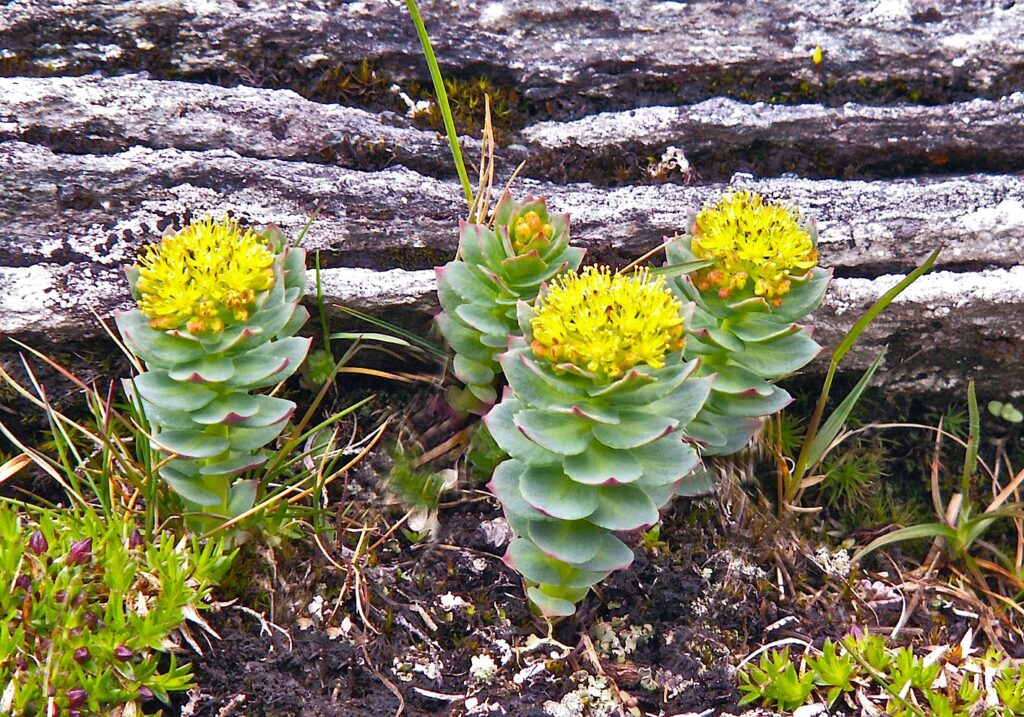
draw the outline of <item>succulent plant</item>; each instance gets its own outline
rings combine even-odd
[[[773,382],[800,369],[818,354],[821,348],[811,337],[811,328],[798,324],[820,305],[832,273],[817,267],[816,232],[814,225],[788,206],[768,202],[754,192],[730,192],[691,217],[684,233],[665,248],[669,264],[705,261],[714,263],[673,281],[678,294],[696,305],[687,329],[686,358],[701,358],[698,375],[717,375],[707,404],[692,426],[690,432],[704,444],[702,451],[708,455],[733,453],[743,447],[760,426],[762,419],[784,408],[793,399]]]
[[[569,216],[549,213],[545,200],[531,197],[516,203],[506,191],[495,207],[493,227],[467,222],[461,223],[458,258],[437,269],[438,293],[442,311],[437,318],[439,328],[454,352],[453,372],[465,385],[465,392],[450,394],[451,404],[462,409],[482,413],[497,401],[496,384],[500,369],[496,356],[507,349],[509,337],[519,331],[516,315],[518,301],[534,301],[541,285],[565,270],[579,268],[584,251],[569,245]]]
[[[570,616],[592,585],[632,562],[633,552],[614,533],[642,529],[657,522],[660,510],[675,494],[698,494],[709,487],[693,470],[700,463],[697,452],[687,439],[687,429],[708,396],[713,379],[696,377],[699,360],[685,361],[681,352],[687,311],[661,279],[652,279],[645,270],[629,276],[612,275],[609,270],[587,267],[581,275],[571,271],[557,278],[533,307],[520,301],[518,317],[522,337],[514,337],[499,361],[509,384],[502,399],[483,419],[498,446],[511,457],[496,468],[489,486],[502,505],[507,520],[518,537],[511,543],[504,559],[527,579],[529,599],[547,616]]]
[[[271,227],[261,233],[240,229],[235,220],[196,220],[178,233],[166,236],[158,245],[149,247],[140,263],[126,272],[139,309],[117,314],[116,323],[127,346],[145,362],[147,370],[124,384],[130,396],[137,396],[154,431],[152,440],[168,459],[160,469],[160,475],[195,513],[222,518],[238,516],[253,505],[259,481],[236,478],[267,460],[262,448],[280,434],[296,407],[292,401],[250,393],[277,384],[300,368],[312,340],[293,336],[309,316],[298,303],[305,289],[305,251],[290,246],[281,232]]]

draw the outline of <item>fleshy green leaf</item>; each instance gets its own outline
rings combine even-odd
[[[193,360],[204,356],[205,352],[197,342],[175,337],[149,327],[147,319],[139,310],[115,313],[115,322],[123,339],[130,350],[151,366],[166,367]]]
[[[594,440],[582,453],[564,458],[563,464],[565,472],[576,482],[591,485],[601,485],[612,482],[621,484],[633,482],[639,478],[643,472],[641,463],[629,452],[608,447]]]
[[[572,405],[576,400],[571,383],[546,374],[535,362],[527,357],[525,350],[512,350],[501,355],[499,359],[503,372],[517,398],[534,407],[546,408],[555,404]]]
[[[456,376],[466,384],[475,384],[484,385],[492,383],[495,377],[494,370],[487,364],[470,359],[466,355],[457,353],[453,360],[453,370]]]
[[[507,337],[512,329],[503,317],[495,314],[493,309],[471,304],[464,304],[456,307],[455,314],[469,326],[482,332],[496,336]]]
[[[261,427],[248,428],[244,427],[231,427],[228,438],[231,450],[247,452],[262,448],[279,435],[288,424],[283,420],[273,424]]]
[[[241,392],[234,392],[218,397],[199,410],[191,413],[192,418],[198,423],[206,425],[216,424],[233,425],[239,424],[258,413],[260,406],[259,402],[253,397]]]
[[[458,318],[447,313],[440,313],[435,320],[437,325],[448,344],[456,353],[478,361],[490,359],[492,355],[492,349],[480,343],[481,336],[479,332],[469,327]]]
[[[236,481],[231,487],[228,511],[228,518],[240,515],[253,507],[256,499],[259,486],[259,481],[254,479],[249,480]]]
[[[496,468],[489,483],[488,487],[503,505],[507,514],[511,513],[525,520],[535,520],[542,521],[547,520],[547,516],[538,511],[523,498],[519,488],[519,479],[526,467],[522,462],[513,459],[505,461]]]
[[[616,394],[615,401],[634,405],[645,406],[662,398],[676,391],[697,369],[699,361],[693,360],[686,363],[667,366],[645,377],[646,381],[635,386],[633,390]],[[601,395],[596,392],[592,395]]]
[[[135,385],[140,395],[148,401],[161,407],[181,411],[195,411],[205,406],[215,399],[218,394],[197,384],[175,381],[164,371],[155,370],[142,373],[133,379]]]
[[[775,339],[798,331],[801,327],[794,323],[781,322],[774,314],[746,313],[740,315],[729,323],[729,330],[743,341],[756,343]]]
[[[506,398],[490,410],[483,420],[496,443],[505,453],[526,463],[533,466],[554,465],[560,463],[562,458],[559,454],[547,450],[527,438],[513,423],[513,415],[524,409],[517,400]]]
[[[236,475],[264,464],[267,459],[265,455],[243,452],[233,453],[226,459],[205,465],[200,468],[200,474],[204,476]]]
[[[791,403],[793,399],[786,391],[774,385],[772,395],[766,396],[758,394],[755,390],[751,390],[749,394],[717,394],[714,399],[715,409],[732,416],[753,417],[760,417],[772,415],[783,409]]]
[[[567,617],[575,614],[575,604],[567,600],[550,596],[545,593],[537,587],[528,587],[527,594],[529,598],[538,608],[545,617]]]
[[[159,474],[169,487],[187,501],[203,506],[214,506],[221,503],[222,497],[211,491],[204,483],[203,479],[196,476],[190,476],[177,470],[169,464],[162,466],[159,470]]]
[[[539,550],[528,540],[524,538],[516,538],[509,544],[505,558],[506,562],[519,572],[528,580],[536,583],[559,584],[562,580],[562,574],[558,567],[559,563]]]
[[[683,383],[679,388],[662,398],[647,405],[643,410],[652,413],[675,419],[679,425],[685,425],[694,419],[706,402],[711,391],[714,380],[710,377],[704,378],[691,378]]]
[[[701,468],[692,472],[683,479],[676,488],[675,494],[686,497],[694,497],[708,494],[714,491],[715,483],[714,477],[710,471]]]
[[[752,390],[761,395],[766,396],[771,395],[773,391],[772,385],[753,372],[740,366],[729,363],[723,366],[714,366],[713,369],[716,374],[713,387],[714,392],[733,394],[743,393]]]
[[[647,444],[665,435],[676,428],[679,422],[671,417],[645,413],[640,411],[625,410],[620,412],[620,422],[614,425],[594,424],[592,428],[594,437],[603,444],[611,448],[620,449],[631,449]]]
[[[535,508],[552,517],[564,520],[575,520],[589,516],[598,506],[598,488],[577,483],[564,474],[560,466],[549,467],[527,467],[520,476],[519,488],[523,498]]]
[[[230,358],[222,358],[214,356],[206,356],[197,360],[178,364],[168,370],[168,375],[172,380],[196,383],[221,383],[229,380],[234,373],[234,366]]]
[[[222,436],[213,436],[198,430],[188,431],[165,431],[153,436],[154,443],[166,452],[173,453],[186,458],[210,458],[221,454],[228,450],[229,444],[228,439]]]
[[[673,433],[658,440],[630,451],[631,455],[640,462],[645,481],[661,484],[674,482],[694,469],[700,461],[697,450],[691,445],[682,441],[681,433]]]
[[[599,496],[597,509],[587,517],[588,521],[612,531],[621,531],[632,530],[649,526],[657,522],[659,517],[658,509],[644,491],[634,485],[598,487]]]
[[[705,412],[700,415],[709,421],[713,421],[716,427],[713,429],[722,440],[704,447],[701,451],[704,455],[729,455],[736,452],[745,447],[753,436],[760,428],[763,422],[762,418],[750,418],[731,416],[709,412]],[[698,422],[694,421],[686,427],[686,432],[696,440],[708,437],[712,429],[707,421],[702,421],[699,430],[695,428]]]
[[[256,403],[257,411],[238,425],[248,428],[260,428],[273,425],[280,425],[294,413],[296,406],[292,401],[271,396],[258,395],[249,397]]]
[[[799,331],[767,342],[748,344],[742,353],[732,355],[731,359],[765,378],[778,378],[789,374],[805,366],[820,352],[821,348],[811,337],[806,328]]]
[[[586,449],[590,442],[590,423],[571,416],[560,415],[537,409],[528,409],[516,413],[513,418],[513,422],[528,439],[546,449],[562,455],[575,455]],[[597,423],[594,429],[605,428],[619,430],[619,426],[605,426]]]
[[[442,270],[446,282],[459,296],[463,300],[455,303],[467,303],[488,304],[493,303],[495,296],[494,290],[482,283],[478,277],[461,260],[448,263]]]
[[[610,533],[605,532],[599,541],[595,554],[589,559],[577,565],[579,569],[591,572],[609,572],[627,567],[631,564],[634,558],[633,551],[618,538]]]
[[[545,553],[559,560],[576,565],[589,561],[596,555],[606,534],[605,530],[584,520],[567,521],[559,520],[558,521],[530,522],[529,527],[529,538]]]

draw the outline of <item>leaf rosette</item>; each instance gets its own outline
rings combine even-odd
[[[496,383],[500,368],[496,357],[508,347],[509,336],[518,332],[516,306],[519,301],[533,302],[541,285],[562,272],[578,268],[584,253],[582,249],[569,246],[569,215],[549,213],[544,199],[529,197],[518,203],[506,192],[495,207],[493,228],[480,224],[460,223],[459,258],[437,269],[438,295],[442,310],[437,319],[438,326],[454,353],[453,372],[466,385],[466,393],[456,403],[481,414],[497,400]]]
[[[196,512],[230,518],[242,513],[254,504],[259,481],[236,479],[267,460],[263,448],[283,431],[296,406],[292,401],[250,392],[270,387],[291,376],[304,361],[312,339],[294,337],[309,317],[299,302],[305,290],[305,250],[289,246],[283,234],[272,226],[243,244],[260,249],[241,255],[215,244],[214,256],[200,253],[210,242],[193,240],[182,254],[180,247],[172,250],[187,258],[182,265],[168,268],[188,275],[193,258],[225,273],[244,271],[247,259],[264,266],[271,276],[262,289],[253,291],[241,307],[225,305],[223,286],[205,276],[195,282],[204,292],[195,300],[188,282],[174,288],[185,298],[168,329],[168,311],[155,317],[144,312],[158,302],[146,292],[157,283],[146,280],[145,267],[131,267],[127,272],[132,294],[142,308],[116,314],[116,323],[126,345],[146,364],[147,370],[124,384],[129,396],[137,398],[154,431],[154,444],[170,459],[160,469],[160,475]],[[198,235],[240,246],[238,227],[225,218],[221,223],[199,222],[207,234],[195,231],[196,222],[177,235],[166,237],[154,253],[166,248],[166,243]],[[206,308],[209,315],[196,317],[196,307]],[[261,252],[270,254],[268,265]],[[172,297],[159,306],[168,306]]]
[[[489,486],[502,505],[507,521],[518,537],[511,544],[504,559],[527,579],[529,599],[547,616],[570,616],[592,585],[633,562],[632,550],[615,534],[642,529],[657,522],[660,510],[676,495],[697,495],[710,489],[706,474],[696,470],[701,462],[686,430],[707,399],[713,378],[697,376],[698,360],[684,361],[679,345],[669,342],[664,353],[614,371],[567,361],[552,361],[550,347],[541,345],[535,327],[543,324],[545,305],[558,305],[549,296],[567,285],[586,283],[601,272],[591,272],[578,277],[571,273],[538,301],[539,311],[520,302],[519,325],[524,337],[516,337],[498,360],[509,384],[501,401],[483,419],[497,445],[511,457],[496,468]],[[672,306],[679,324],[665,323],[668,338],[686,318],[686,310],[661,284],[668,306]],[[636,286],[650,282],[644,277],[614,277]],[[634,317],[630,305],[623,312]],[[593,301],[591,292],[582,301]]]
[[[708,403],[692,426],[692,435],[701,441],[705,455],[725,455],[743,448],[765,418],[790,404],[792,397],[774,382],[801,369],[819,353],[822,347],[813,340],[811,327],[799,324],[822,303],[832,272],[817,266],[817,233],[813,223],[789,207],[767,202],[752,192],[732,192],[690,217],[686,232],[665,247],[669,265],[706,261],[710,265],[672,281],[677,294],[696,305],[687,328],[686,358],[700,358],[699,375],[717,375]]]

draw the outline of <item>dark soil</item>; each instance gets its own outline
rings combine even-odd
[[[205,615],[221,639],[197,637],[205,654],[191,657],[196,687],[163,713],[169,717],[380,715],[543,715],[546,702],[557,702],[599,674],[606,694],[638,708],[642,714],[739,713],[735,668],[743,658],[769,642],[793,638],[815,644],[847,634],[853,626],[888,634],[901,618],[904,603],[886,598],[887,586],[899,582],[893,570],[913,569],[922,556],[893,551],[876,565],[887,572],[829,576],[813,558],[818,549],[852,537],[862,544],[922,500],[919,474],[929,459],[919,436],[900,436],[901,445],[889,444],[891,481],[901,490],[866,496],[876,503],[891,502],[892,513],[875,526],[860,512],[832,508],[811,519],[781,523],[772,515],[770,474],[754,453],[722,466],[718,494],[697,500],[678,500],[663,516],[659,534],[623,536],[634,546],[635,563],[607,579],[580,605],[577,615],[554,626],[551,643],[530,650],[530,640],[547,635],[547,625],[530,612],[519,577],[501,561],[506,542],[489,538],[487,529],[502,515],[496,501],[468,476],[442,499],[437,537],[430,541],[397,525],[405,510],[388,498],[383,479],[391,465],[389,445],[398,435],[427,437],[430,448],[463,427],[444,414],[440,394],[348,380],[345,392],[332,398],[332,411],[374,392],[378,401],[354,416],[362,433],[397,406],[406,407],[408,419],[345,477],[332,484],[325,515],[292,525],[288,531],[246,543],[215,598],[220,603]],[[938,645],[961,638],[969,624],[960,606],[933,590],[911,610],[901,640]],[[473,678],[473,659],[490,656],[498,669],[490,682]],[[885,415],[895,407],[866,401],[866,415]],[[28,474],[26,488],[57,499]],[[808,390],[796,411],[801,416],[815,395]],[[294,398],[303,403],[305,390],[296,381]],[[900,406],[923,417],[923,407]],[[433,467],[452,466],[450,455]]]

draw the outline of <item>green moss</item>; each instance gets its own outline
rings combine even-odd
[[[319,78],[310,93],[312,99],[349,105],[364,106],[392,105],[398,110],[396,98],[389,88],[395,83],[389,75],[377,69],[365,58],[354,66],[337,65],[329,68]]]
[[[499,141],[511,130],[517,129],[525,125],[528,108],[517,90],[485,77],[466,78],[448,77],[445,81],[445,87],[457,132],[461,135],[480,136],[484,123],[486,98],[490,98],[492,124]],[[434,95],[432,87],[413,82],[408,88],[408,93],[415,98],[430,100],[429,108],[425,114],[418,118],[420,122],[439,132],[444,130],[443,118],[439,107],[433,100]]]

